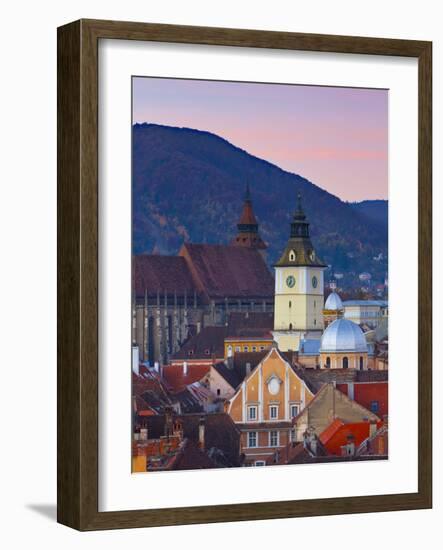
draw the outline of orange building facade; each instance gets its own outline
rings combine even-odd
[[[227,410],[233,420],[241,430],[240,445],[240,453],[244,455],[244,466],[262,466],[273,463],[290,441],[292,436],[292,421],[313,397],[313,394],[302,379],[295,372],[291,366],[281,355],[276,348],[272,348],[269,352],[245,379],[229,402]]]

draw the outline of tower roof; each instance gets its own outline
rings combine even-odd
[[[253,210],[252,202],[249,185],[248,183],[246,187],[243,208],[239,221],[237,225],[238,231],[237,235],[233,240],[231,244],[236,246],[240,246],[257,249],[266,249],[267,247],[258,232],[258,223]]]
[[[323,267],[327,267],[317,255],[310,239],[309,228],[309,223],[302,207],[301,194],[297,194],[297,207],[295,211],[291,222],[290,235],[287,245],[280,259],[275,265],[277,267],[302,266]]]

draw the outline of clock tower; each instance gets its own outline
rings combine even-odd
[[[309,225],[302,207],[300,194],[298,194],[298,204],[292,220],[289,240],[281,257],[275,265],[274,329],[273,335],[280,351],[298,351],[301,339],[320,339],[323,330],[324,286],[324,271],[326,266],[317,255],[310,239],[309,230]]]

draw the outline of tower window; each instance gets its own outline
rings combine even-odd
[[[343,369],[347,369],[349,365],[348,357],[343,357],[342,363]]]
[[[330,368],[331,366],[331,359],[332,358],[328,357],[326,359],[326,368]]]
[[[364,357],[360,356],[359,361],[359,366],[360,370],[363,370],[364,362],[363,363],[363,358]]]
[[[289,302],[289,308],[293,307],[292,306],[292,302],[290,300]]]
[[[293,327],[292,323],[289,323],[289,330],[292,330],[293,328]]]
[[[296,257],[296,254],[294,250],[290,250],[289,255],[289,259],[291,262],[295,261]]]

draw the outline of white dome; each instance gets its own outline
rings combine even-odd
[[[329,310],[333,310],[335,311],[344,309],[343,308],[343,304],[338,294],[334,291],[334,292],[330,293],[326,301],[324,309]]]
[[[367,352],[368,350],[366,339],[360,327],[355,323],[346,319],[337,319],[329,325],[322,335],[320,346],[320,352],[326,353],[345,352]]]

